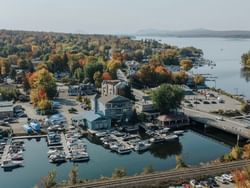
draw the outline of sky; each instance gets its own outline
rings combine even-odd
[[[250,0],[0,0],[0,29],[11,29],[22,30],[45,31],[83,33],[116,34],[131,34],[143,29],[174,30],[185,30],[203,28],[217,30],[250,30]]]

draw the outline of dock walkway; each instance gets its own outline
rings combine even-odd
[[[66,138],[64,133],[61,133],[61,141],[64,151],[66,155],[66,156],[70,155],[70,152],[67,146]]]
[[[11,140],[9,138],[7,142],[8,143],[6,143],[2,157],[0,161],[0,164],[2,164],[4,160],[8,159],[8,156],[10,145]]]
[[[112,138],[116,140],[127,148],[129,149],[133,149],[133,147],[126,142],[127,141],[122,140],[122,137],[118,137],[112,134]]]

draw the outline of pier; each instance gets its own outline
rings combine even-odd
[[[47,138],[47,135],[29,135],[27,136],[20,136],[12,137],[13,140],[18,139],[32,139],[43,138]]]
[[[125,147],[129,149],[133,149],[133,147],[129,144],[127,144],[129,143],[125,141],[121,138],[123,137],[118,137],[112,134],[113,135],[111,135],[113,139],[117,140],[120,144],[124,145]]]
[[[67,157],[68,156],[70,155],[70,152],[67,146],[66,138],[65,137],[64,133],[61,133],[61,141],[63,148],[64,151]]]
[[[9,138],[5,146],[3,154],[2,153],[2,157],[0,163],[1,165],[5,159],[6,160],[8,156],[10,145],[10,140]]]

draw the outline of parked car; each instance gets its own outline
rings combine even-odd
[[[215,176],[215,180],[221,183],[226,184],[228,183],[225,179],[219,176]]]
[[[203,104],[211,104],[207,101],[203,101]]]
[[[224,118],[222,116],[218,116],[217,118],[216,116],[216,120],[223,121],[224,121]]]
[[[234,181],[233,180],[233,176],[230,174],[222,174],[222,176],[221,177],[230,182]]]
[[[201,186],[198,181],[194,180],[190,180],[190,185],[194,188],[202,188],[202,184]]]
[[[212,101],[211,104],[217,104],[217,102],[216,101]]]

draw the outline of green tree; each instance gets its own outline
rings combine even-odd
[[[82,82],[84,78],[84,73],[83,69],[79,67],[80,68],[76,68],[74,72],[74,75],[73,75],[75,79],[79,80],[79,82]]]
[[[93,77],[95,73],[96,72],[101,71],[99,72],[103,72],[103,65],[100,63],[97,62],[93,63],[88,63],[87,66],[86,64],[84,69],[85,75],[88,79],[89,77],[89,79],[93,84],[94,82],[94,81]]]
[[[96,71],[93,77],[93,78],[95,82],[95,86],[98,88],[100,88],[103,80],[102,75],[103,74],[99,71],[97,71],[97,73]]]
[[[78,173],[78,168],[75,166],[73,166],[69,173],[69,184],[71,185],[75,185],[77,183]]]
[[[153,91],[152,92],[152,98],[154,106],[162,113],[166,113],[170,111],[171,110],[176,110],[180,105],[184,97],[184,92],[179,86],[175,85],[166,84],[162,84],[160,87]]]
[[[112,178],[115,179],[121,178],[126,176],[126,170],[123,168],[117,168],[113,171],[112,176]]]
[[[11,68],[9,74],[10,78],[14,80],[16,78],[16,74],[17,74],[15,69],[13,68]]]

